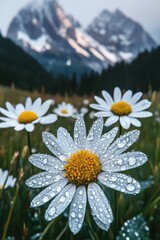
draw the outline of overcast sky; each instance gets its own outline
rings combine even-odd
[[[93,20],[92,19],[104,9],[107,9],[111,11],[118,9],[122,10],[125,14],[143,25],[143,26],[160,45],[160,0],[58,0],[58,1],[67,13],[71,13],[75,18],[81,22],[84,27]],[[0,0],[0,29],[5,36],[9,24],[12,19],[17,13],[21,8],[32,0]]]

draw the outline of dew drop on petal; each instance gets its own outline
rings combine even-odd
[[[128,191],[133,191],[135,188],[136,187],[132,184],[128,184],[126,187]]]
[[[129,161],[129,163],[131,166],[135,164],[136,162],[136,161],[135,157],[130,157],[128,161]]]
[[[66,198],[63,196],[61,196],[59,200],[60,204],[61,203],[65,202]]]
[[[49,210],[48,214],[51,216],[52,216],[56,213],[56,209],[57,208],[53,207]]]

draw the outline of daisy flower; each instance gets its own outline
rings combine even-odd
[[[62,103],[57,105],[59,106],[53,110],[54,112],[55,113],[60,116],[63,117],[75,117],[75,116],[77,113],[77,109],[75,108],[74,107],[72,104],[63,102]]]
[[[44,143],[47,147],[55,156],[52,156],[44,154],[34,154],[30,156],[29,161],[35,166],[45,171],[33,176],[26,181],[27,187],[36,188],[46,187],[31,201],[31,207],[38,207],[49,201],[53,198],[45,213],[45,220],[50,221],[60,215],[70,204],[69,217],[69,226],[74,235],[79,232],[83,223],[86,210],[87,198],[90,206],[92,215],[97,225],[101,228],[107,231],[113,219],[112,211],[106,196],[99,185],[99,183],[119,191],[130,194],[137,194],[140,190],[140,185],[134,178],[118,172],[138,167],[143,164],[148,160],[145,154],[141,152],[135,151],[124,153],[139,137],[139,131],[135,130],[127,133],[118,138],[114,141],[118,128],[114,128],[109,132],[102,135],[103,125],[103,119],[99,118],[95,121],[87,137],[86,134],[86,129],[84,121],[82,117],[79,117],[76,121],[74,129],[74,141],[66,129],[60,127],[57,132],[57,138],[50,133],[46,132],[42,134]]]
[[[113,99],[111,96],[108,92],[103,90],[102,93],[104,99],[101,98],[97,96],[95,96],[95,100],[96,100],[98,104],[90,104],[90,107],[100,111],[96,113],[95,114],[96,117],[108,117],[108,118],[105,123],[105,126],[109,126],[113,124],[118,121],[119,121],[121,125],[124,129],[129,129],[130,125],[131,124],[137,127],[141,127],[141,122],[136,118],[144,118],[152,116],[152,113],[144,110],[150,107],[151,103],[151,102],[146,99],[141,100],[139,101],[140,97],[141,98],[142,94],[141,92],[137,92],[134,96],[131,90],[126,91],[123,95],[121,91],[117,86],[114,90]]]
[[[14,187],[16,180],[17,179],[12,177],[14,176],[8,176],[8,171],[7,170],[3,171],[4,170],[0,169],[0,189],[4,188],[2,187],[6,188],[10,187]],[[7,182],[6,180],[7,178]],[[5,183],[5,187],[4,185]]]
[[[24,105],[20,103],[18,104],[14,107],[11,103],[7,102],[6,103],[6,107],[7,109],[0,108],[0,112],[6,117],[0,117],[0,121],[4,121],[0,123],[0,128],[5,128],[14,127],[14,130],[19,131],[24,129],[29,132],[32,132],[34,129],[34,125],[35,123],[48,124],[55,122],[57,120],[57,116],[54,114],[49,114],[45,116],[44,116],[47,112],[53,100],[49,100],[45,101],[42,105],[42,100],[41,98],[37,98],[33,103],[30,97],[28,97],[25,102],[25,105]]]

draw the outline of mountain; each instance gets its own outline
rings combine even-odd
[[[62,74],[71,76],[75,72],[80,75],[86,72],[90,72],[93,70],[99,72],[110,65],[114,65],[117,61],[125,60],[129,61],[135,57],[139,51],[142,51],[145,47],[150,48],[154,47],[156,45],[149,35],[143,33],[143,37],[139,37],[140,34],[145,32],[141,26],[133,21],[131,19],[128,27],[131,31],[130,26],[140,29],[139,32],[134,35],[134,30],[128,40],[128,32],[123,32],[123,29],[118,28],[121,22],[125,21],[127,26],[128,18],[118,11],[114,14],[105,11],[97,18],[93,22],[87,29],[87,31],[82,30],[81,25],[72,15],[67,15],[62,8],[55,0],[32,0],[32,2],[22,9],[12,21],[8,30],[7,36],[31,55],[48,71],[55,74]],[[108,33],[103,34],[107,26],[107,19],[112,19],[109,15],[116,15],[114,19],[114,25],[109,20],[108,27],[111,33],[109,34],[111,39],[106,41],[106,37]],[[117,25],[117,36],[113,27]],[[129,42],[131,37],[133,37],[132,44]],[[144,44],[143,48],[138,46],[138,42],[142,46]],[[100,33],[96,33],[97,29],[100,29]],[[147,42],[149,44],[147,45],[143,43]],[[102,28],[99,28],[99,23]],[[104,29],[102,25],[106,27]]]
[[[29,90],[39,89],[40,90],[44,87],[49,91],[50,89],[54,87],[54,80],[52,76],[50,76],[48,72],[46,72],[40,64],[23,50],[15,44],[9,39],[5,38],[0,35],[0,84],[8,86],[14,85],[19,88]]]
[[[111,53],[103,46],[99,46],[99,43],[98,43],[79,28],[80,24],[71,15],[67,16],[61,6],[54,0],[46,0],[44,5],[43,0],[34,0],[19,12],[17,16],[13,20],[10,25],[8,31],[7,36],[23,48],[33,56],[49,71],[65,72],[74,71],[84,72],[87,70],[95,70],[99,71],[109,64],[114,64],[118,60],[120,60],[116,55]]]
[[[151,49],[156,47],[157,45],[156,43],[151,37],[143,28],[141,25],[130,18],[126,16],[119,10],[114,11],[113,13],[107,10],[104,10],[95,18],[91,24],[87,27],[86,32],[101,44],[105,46],[111,51],[117,53],[119,53],[122,58],[127,60],[127,58],[133,56],[133,58],[145,50],[151,50]]]

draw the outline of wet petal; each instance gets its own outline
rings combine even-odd
[[[85,123],[83,117],[79,117],[76,121],[74,129],[74,141],[77,148],[78,149],[85,149],[86,145],[86,130]]]
[[[45,215],[45,219],[48,221],[50,221],[60,215],[68,206],[71,202],[75,193],[76,187],[76,186],[72,184],[68,184],[54,199],[51,203],[46,211]]]
[[[116,127],[114,128],[108,132],[103,135],[102,136],[99,142],[98,149],[97,147],[96,154],[100,156],[101,156],[105,154],[109,145],[112,143],[118,131],[118,127]]]
[[[60,160],[59,159],[46,154],[34,154],[29,157],[29,161],[35,166],[41,169],[48,171],[56,172],[61,171],[63,170],[64,166],[65,163],[64,163]]]
[[[87,190],[88,195],[88,199],[91,209],[93,213],[99,220],[105,224],[108,224],[108,227],[113,220],[113,217],[111,208],[109,203],[105,195],[99,186],[95,183],[90,183],[88,186],[88,192]]]
[[[89,148],[93,151],[91,152],[95,152],[98,146],[100,138],[102,133],[103,127],[103,118],[98,118],[94,123],[91,128],[87,137],[88,142],[89,144]]]
[[[69,215],[69,226],[74,235],[75,234],[79,232],[83,224],[86,208],[87,199],[86,194],[86,190],[84,186],[79,186],[76,191],[75,195],[71,203]]]
[[[65,155],[69,157],[72,153],[76,151],[77,148],[76,147],[71,136],[65,128],[60,127],[57,132],[57,136],[59,143],[60,146],[63,150],[65,154]]]
[[[31,202],[31,207],[37,207],[42,205],[50,200],[58,194],[66,185],[68,181],[65,178],[63,179],[58,182],[54,183],[46,188],[37,195]]]
[[[44,187],[54,183],[57,182],[58,182],[63,179],[64,179],[64,176],[61,174],[57,174],[50,172],[41,172],[39,173],[35,175],[34,175],[26,181],[26,185],[29,187],[36,188]]]
[[[112,158],[122,153],[127,149],[135,142],[137,141],[139,137],[140,131],[136,130],[134,130],[124,134],[115,140],[108,148],[108,150],[106,154],[105,155],[106,159],[108,158]]]
[[[129,194],[134,194],[134,195],[139,193],[141,188],[139,183],[133,178],[127,175],[119,173],[115,173],[104,172],[100,174],[99,173],[98,179],[101,183],[108,187],[112,188],[121,192],[123,192]]]
[[[105,162],[104,162],[102,166],[102,170],[107,171],[113,172],[122,171],[138,167],[142,165],[148,160],[146,155],[144,153],[136,151],[131,151],[133,152],[130,152],[115,156],[112,160],[108,160]]]
[[[51,152],[62,160],[62,159],[65,160],[65,154],[63,150],[61,148],[59,144],[59,142],[57,138],[52,134],[47,132],[44,132],[42,133],[43,141],[47,147]]]
[[[99,220],[95,214],[91,211],[91,213],[93,217],[94,220],[99,227],[103,230],[107,231],[109,229],[110,225],[110,223],[107,223],[105,224]]]

